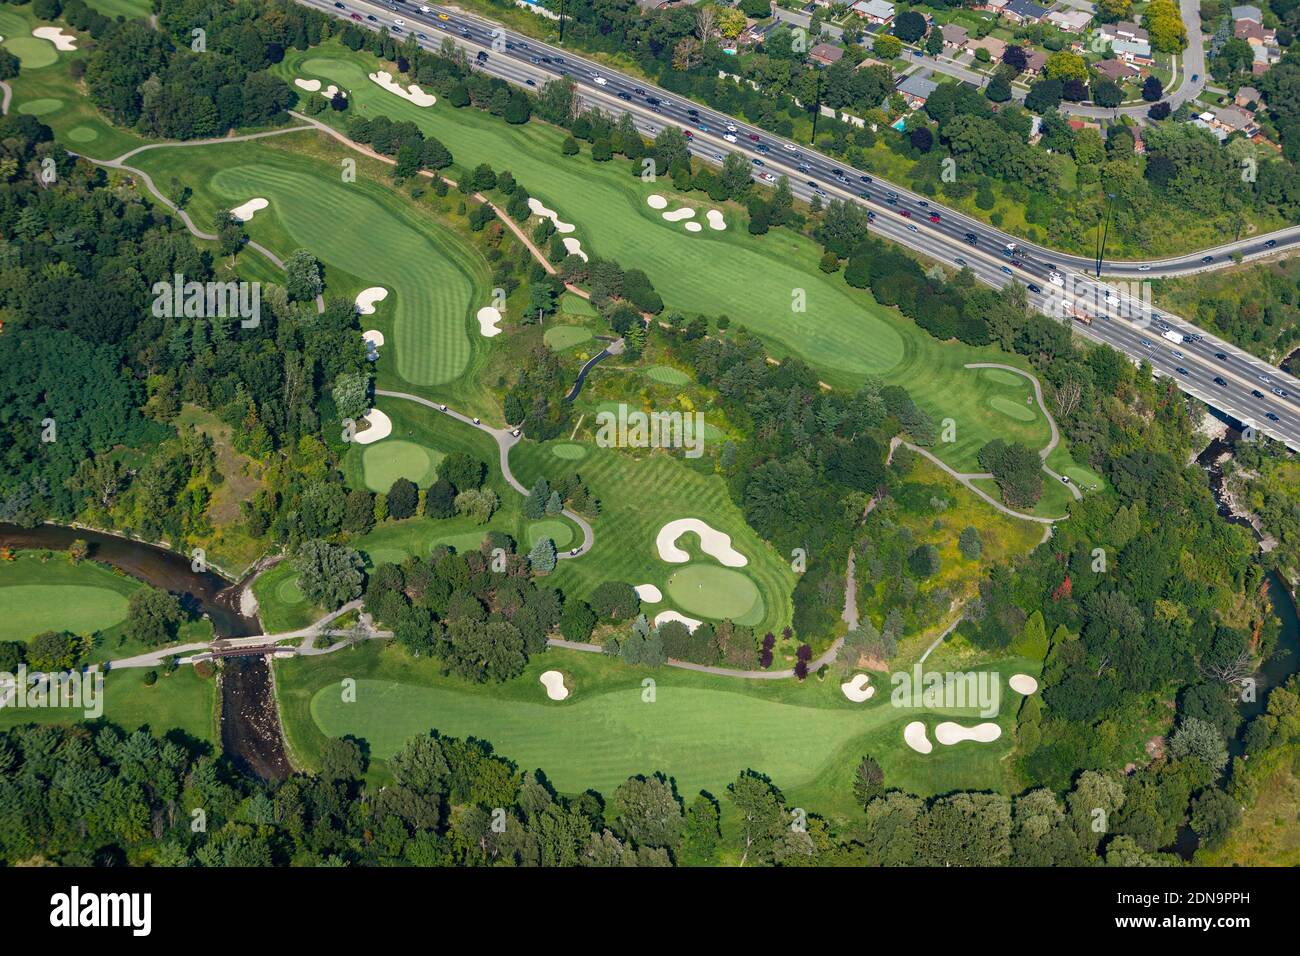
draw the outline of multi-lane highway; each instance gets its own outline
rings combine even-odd
[[[1250,258],[1300,244],[1300,226],[1186,256],[1146,263],[1106,262],[1104,271],[1133,281],[1107,285],[1088,278],[1093,261],[1027,243],[919,195],[853,169],[812,150],[561,49],[450,8],[429,4],[359,0],[298,0],[373,29],[388,28],[398,39],[413,34],[422,46],[436,51],[447,37],[468,52],[477,69],[535,90],[556,76],[569,76],[585,102],[610,112],[631,112],[640,130],[650,137],[669,124],[691,133],[690,151],[706,161],[721,164],[728,151],[739,152],[751,161],[754,177],[769,183],[786,174],[795,195],[808,200],[813,194],[865,203],[874,215],[871,230],[938,260],[970,268],[980,280],[997,287],[1016,280],[1028,286],[1033,303],[1051,314],[1084,312],[1096,318],[1088,325],[1075,321],[1079,333],[1151,363],[1156,372],[1173,377],[1186,392],[1300,451],[1300,381],[1175,317],[1158,315],[1144,299],[1142,279],[1212,268],[1229,262],[1234,251]],[[1165,325],[1198,339],[1175,343],[1161,328]]]

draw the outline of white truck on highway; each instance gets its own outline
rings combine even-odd
[[[1182,344],[1184,340],[1182,333],[1179,332],[1173,329],[1167,329],[1161,333],[1164,338],[1173,343]]]

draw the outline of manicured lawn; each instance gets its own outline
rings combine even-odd
[[[658,453],[639,458],[614,450],[562,440],[543,444],[525,440],[511,450],[511,469],[526,486],[543,476],[553,479],[575,469],[601,503],[601,514],[591,521],[596,540],[592,551],[577,560],[562,562],[552,578],[562,590],[584,596],[603,580],[618,580],[632,585],[653,584],[666,594],[663,602],[642,607],[649,617],[674,607],[688,616],[722,618],[723,612],[708,613],[702,600],[688,608],[679,604],[669,591],[669,578],[685,566],[662,561],[656,547],[656,536],[665,523],[678,518],[698,517],[731,537],[733,546],[750,560],[748,565],[735,571],[760,598],[761,616],[751,617],[743,613],[755,606],[752,598],[740,609],[736,600],[725,601],[726,609],[763,631],[778,631],[790,621],[794,574],[789,565],[754,533],[730,498],[721,477],[698,472],[678,458]],[[714,559],[701,553],[694,535],[684,535],[679,543],[700,566],[723,570]],[[679,593],[697,594],[693,585],[677,587]],[[571,457],[575,448],[587,452],[579,461]]]
[[[257,141],[200,147],[152,149],[132,161],[150,173],[161,189],[175,179],[195,190],[188,209],[200,225],[210,228],[215,213],[261,196],[271,203],[246,224],[246,232],[285,259],[298,248],[306,248],[324,263],[328,293],[351,298],[363,288],[380,285],[391,291],[372,316],[363,316],[363,327],[384,331],[390,357],[385,364],[395,368],[401,380],[421,387],[449,383],[467,372],[479,332],[473,314],[486,300],[486,264],[453,233],[438,226],[430,217],[417,214],[386,185],[358,175],[355,183],[343,183],[337,170],[291,147]],[[322,133],[287,133],[287,138],[318,139]]]
[[[129,19],[138,18],[147,18],[152,11],[150,0],[87,0],[87,5],[105,15],[111,17],[123,16]]]
[[[307,626],[325,615],[325,610],[312,604],[302,592],[297,583],[298,571],[294,568],[292,559],[286,559],[260,575],[253,584],[253,591],[258,601],[260,618],[267,633],[277,633],[296,630]]]
[[[138,583],[93,563],[85,562],[74,566],[65,556],[57,555],[44,563],[25,554],[16,561],[0,563],[0,641],[25,641],[47,630],[64,630],[83,635],[111,628],[126,619],[128,597],[139,587]]]
[[[42,123],[50,127],[62,145],[75,152],[100,159],[112,158],[144,142],[141,138],[108,122],[71,79],[70,68],[73,61],[86,58],[87,36],[78,34],[77,51],[59,51],[47,40],[31,36],[31,29],[43,24],[32,15],[30,6],[0,6],[0,35],[5,39],[0,45],[16,54],[21,62],[20,76],[8,81],[14,92],[11,110],[38,115]],[[112,3],[140,3],[144,0],[103,0]],[[75,32],[65,25],[61,28],[67,33]]]
[[[443,457],[441,453],[413,443],[390,437],[372,445],[363,446],[362,456],[366,487],[377,492],[387,492],[398,478],[406,478],[426,488],[432,479],[437,462]]]
[[[354,734],[369,743],[373,757],[383,760],[411,736],[434,729],[447,734],[480,736],[525,770],[540,766],[558,790],[571,794],[593,786],[607,795],[629,775],[661,770],[673,777],[684,796],[704,788],[717,795],[746,767],[764,772],[803,805],[844,819],[854,814],[851,791],[852,769],[863,754],[872,753],[884,767],[888,784],[926,795],[964,786],[1006,791],[1011,785],[1001,759],[1007,752],[1014,713],[1021,699],[1003,684],[998,721],[1004,734],[996,743],[941,746],[924,756],[908,749],[900,736],[904,723],[923,718],[931,729],[943,713],[969,724],[981,720],[973,712],[921,711],[891,706],[888,679],[876,674],[877,696],[864,705],[845,700],[834,677],[804,682],[734,680],[670,668],[630,668],[601,655],[551,649],[530,662],[523,675],[502,685],[477,686],[439,675],[437,661],[410,658],[397,645],[374,643],[323,657],[276,661],[276,677],[286,733],[296,757],[314,766],[326,735]],[[546,669],[560,669],[574,690],[564,703],[548,702],[537,676]],[[1012,659],[995,666],[1001,674],[1038,671],[1036,662]],[[340,680],[357,679],[356,703],[343,703]],[[655,681],[655,701],[643,702],[643,678]]]
[[[554,325],[545,332],[544,341],[551,348],[557,351],[563,350],[591,340],[593,335],[590,330],[582,326],[568,325]]]
[[[159,670],[157,682],[151,687],[144,684],[146,670],[133,668],[111,671],[105,675],[103,689],[103,720],[118,725],[130,733],[145,726],[155,734],[165,736],[169,731],[178,730],[193,738],[219,747],[219,732],[216,725],[216,680],[198,678],[191,666],[182,666],[168,677]],[[71,724],[86,720],[82,711],[63,708],[0,708],[0,730],[31,723],[44,724]]]

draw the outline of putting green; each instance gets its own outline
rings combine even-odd
[[[443,455],[411,442],[398,439],[387,439],[365,448],[363,455],[363,467],[366,484],[372,491],[387,492],[398,478],[404,477],[423,487],[431,480],[433,469]]]
[[[24,103],[18,106],[18,113],[34,116],[44,116],[58,111],[65,105],[61,99],[53,98],[38,98]]]
[[[980,370],[983,377],[991,381],[999,384],[1015,386],[1022,386],[1027,384],[1027,379],[1023,376],[1017,374],[1004,369],[990,368],[985,368]]]
[[[588,451],[586,447],[582,445],[571,443],[565,443],[552,446],[551,451],[554,456],[563,460],[580,460],[586,457]]]
[[[547,330],[544,336],[545,343],[552,349],[557,351],[569,348],[590,340],[593,336],[589,329],[579,326],[557,325]]]
[[[78,126],[70,128],[66,134],[66,138],[73,142],[82,143],[88,143],[98,139],[100,134],[96,129],[86,126]]]
[[[436,537],[431,541],[429,548],[430,553],[438,545],[446,545],[459,554],[479,550],[485,537],[489,534],[489,529],[485,528],[483,530]]]
[[[0,586],[0,640],[27,640],[45,631],[54,630],[85,634],[112,627],[126,618],[128,609],[128,597],[107,588],[82,585],[25,585]]]
[[[530,547],[534,545],[543,538],[550,538],[557,548],[563,548],[569,545],[573,536],[572,530],[568,524],[558,519],[547,519],[534,522],[529,525],[527,531],[528,542]]]
[[[30,36],[16,35],[19,30],[28,31],[22,18],[15,16],[0,16],[0,35],[5,37],[2,45],[19,58],[21,69],[26,70],[38,69],[57,62],[57,53],[54,46],[49,41]]]
[[[409,555],[407,551],[397,548],[376,548],[366,552],[373,569],[386,563],[401,565]]]
[[[742,618],[753,619],[755,606],[758,606],[758,619],[762,619],[762,601],[758,590],[748,576],[735,570],[705,563],[691,563],[677,570],[667,579],[666,594],[684,611],[714,619],[729,619],[740,622]]]
[[[993,396],[987,401],[990,407],[1018,421],[1029,422],[1036,420],[1037,414],[1033,407],[1027,404],[1013,400],[1004,396]]]
[[[690,381],[690,376],[678,369],[667,366],[652,366],[644,369],[644,374],[654,381],[670,385],[681,385]]]
[[[277,598],[286,605],[295,605],[303,602],[306,598],[298,583],[298,579],[296,575],[281,581],[276,590]]]
[[[210,182],[211,189],[231,205],[253,196],[268,197],[272,211],[295,244],[308,249],[325,262],[391,290],[397,374],[416,385],[434,385],[452,381],[466,370],[472,352],[466,326],[476,297],[470,262],[471,255],[454,236],[423,219],[416,227],[401,206],[381,203],[361,189],[317,175],[315,165],[256,162],[217,169]]]

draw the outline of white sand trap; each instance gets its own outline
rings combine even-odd
[[[688,207],[683,207],[675,210],[662,213],[662,217],[667,221],[672,222],[676,222],[694,218],[695,214],[695,210]]]
[[[685,563],[691,559],[690,553],[676,546],[677,539],[687,532],[693,532],[699,536],[702,551],[729,567],[745,567],[749,559],[732,547],[730,536],[715,529],[702,520],[694,518],[683,518],[664,524],[657,536],[656,545],[661,559],[671,563]]]
[[[432,107],[436,102],[436,97],[421,90],[417,84],[410,84],[405,88],[395,81],[390,73],[386,71],[367,74],[371,80],[385,89],[421,107]]]
[[[1038,683],[1034,677],[1024,674],[1015,674],[1009,678],[1008,683],[1011,688],[1017,692],[1026,696],[1034,694],[1038,688]]]
[[[530,197],[528,203],[532,213],[541,217],[551,219],[558,233],[565,234],[575,231],[575,225],[560,220],[557,213],[547,207],[534,197]]]
[[[657,193],[648,195],[646,201],[648,206],[653,209],[657,210],[661,210],[666,208],[668,204],[667,198]]]
[[[500,334],[502,330],[497,325],[501,320],[501,313],[496,307],[487,306],[478,310],[477,315],[481,334],[486,337],[493,337]]]
[[[269,207],[269,202],[264,198],[258,197],[249,200],[239,206],[235,207],[230,210],[232,217],[237,221],[242,222],[246,222],[252,219],[256,212]]]
[[[904,740],[913,750],[922,754],[928,754],[932,752],[933,746],[926,735],[926,729],[923,721],[913,721],[906,725],[903,732]]]
[[[545,686],[547,695],[549,699],[558,701],[566,699],[569,695],[569,691],[564,682],[564,677],[561,672],[554,670],[549,670],[542,673],[539,678],[540,682]]]
[[[990,722],[981,723],[969,728],[953,722],[946,721],[937,725],[935,729],[935,736],[939,743],[946,745],[953,745],[967,740],[985,743],[993,742],[1001,736],[1001,729],[998,724]]]
[[[689,631],[694,631],[702,622],[696,619],[691,618],[674,611],[664,611],[655,616],[653,623],[656,628],[668,621],[677,621],[682,623],[687,627]]]
[[[390,435],[392,431],[392,421],[385,413],[373,407],[363,418],[370,426],[363,431],[356,432],[354,439],[357,444],[366,445],[374,443]]]
[[[321,81],[316,79],[311,79],[295,78],[294,83],[299,88],[309,92],[318,92],[321,88]]]
[[[857,674],[848,681],[841,684],[841,689],[845,697],[854,702],[862,702],[871,698],[875,692],[875,687],[869,685],[870,677],[864,674]]]
[[[565,237],[562,241],[567,252],[578,256],[585,262],[589,261],[589,257],[582,249],[580,240],[573,238]]]
[[[652,584],[635,585],[634,589],[640,600],[645,603],[659,603],[664,599],[661,590],[656,586]]]
[[[76,36],[65,34],[61,28],[50,26],[44,26],[33,29],[32,36],[47,40],[54,44],[58,51],[69,51],[76,50]]]
[[[367,330],[363,332],[363,338],[366,343],[377,348],[382,347],[385,343],[385,338],[382,332],[377,330]]]
[[[358,313],[365,315],[375,314],[376,304],[386,299],[389,293],[385,287],[370,287],[363,290],[356,296],[355,303]]]
[[[684,227],[688,232],[697,233],[701,232],[703,228],[702,225],[696,222],[684,222]]]
[[[716,231],[721,231],[727,228],[724,216],[719,210],[712,209],[706,212],[706,217],[708,221],[710,228]]]

